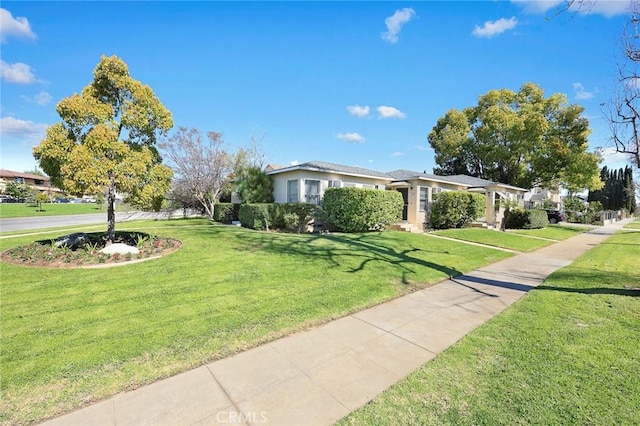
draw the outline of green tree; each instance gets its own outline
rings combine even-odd
[[[5,193],[12,196],[17,199],[26,199],[30,192],[29,186],[23,183],[18,183],[15,181],[8,181],[5,188]]]
[[[161,164],[161,158],[155,146],[157,135],[167,132],[173,125],[171,114],[158,99],[150,87],[132,78],[125,62],[115,56],[102,56],[93,73],[93,81],[79,93],[63,99],[55,106],[62,121],[49,127],[45,139],[34,150],[34,156],[55,185],[75,195],[105,193],[107,205],[107,237],[112,242],[115,235],[115,208],[116,192],[127,194],[127,201],[138,207],[159,209],[163,198],[170,187],[171,169]]]
[[[36,194],[34,200],[37,205],[39,211],[43,211],[42,204],[43,203],[45,203],[49,201],[49,197],[45,193],[39,192],[41,193]]]
[[[633,179],[633,172],[632,168],[627,166],[624,171],[623,190],[623,196],[622,207],[630,212],[634,212],[636,207],[635,187]]]
[[[257,167],[249,166],[240,169],[240,173],[236,181],[236,191],[241,198],[243,203],[273,203],[273,191],[274,187],[272,178],[261,169]]]
[[[440,118],[428,136],[428,140],[435,153],[436,167],[433,172],[440,175],[463,174],[526,188],[541,186],[555,188],[562,185],[573,191],[585,188],[597,188],[600,183],[598,176],[599,157],[595,154],[587,152],[589,129],[587,118],[580,117],[584,109],[577,105],[568,105],[564,94],[555,94],[546,98],[542,89],[533,83],[525,83],[517,93],[507,89],[489,91],[480,97],[477,105],[460,111],[453,109]]]

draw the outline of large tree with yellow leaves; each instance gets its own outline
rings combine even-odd
[[[125,194],[129,202],[141,208],[158,210],[166,193],[169,189],[172,175],[171,169],[161,163],[161,159],[155,146],[158,135],[164,134],[173,127],[171,114],[158,99],[150,87],[132,78],[125,62],[115,56],[102,56],[93,74],[93,81],[79,93],[63,99],[55,107],[62,120],[47,129],[46,138],[32,150],[41,167],[50,177],[54,184],[73,194],[104,194],[107,202],[107,231],[109,242],[115,237],[115,207],[116,193]]]

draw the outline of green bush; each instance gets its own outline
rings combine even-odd
[[[214,213],[213,220],[217,222],[228,223],[239,220],[239,216],[240,204],[224,203],[217,203],[214,207]]]
[[[549,224],[546,211],[542,210],[526,210],[521,208],[517,208],[511,210],[507,220],[506,227],[508,229],[533,229],[544,228]]]
[[[547,212],[543,210],[529,210],[529,224],[527,229],[538,229],[547,227],[549,223],[548,219]]]
[[[271,225],[271,216],[270,207],[274,206],[271,204],[241,204],[239,210],[239,220],[242,226],[247,228],[259,230],[269,229]]]
[[[343,232],[363,232],[375,229],[380,229],[387,225],[400,221],[404,204],[401,193],[394,191],[385,191],[373,189],[351,188],[328,188],[324,195],[323,207],[324,217],[331,227]]]
[[[317,206],[313,204],[303,203],[288,203],[284,204],[264,203],[258,203],[254,204],[240,204],[238,216],[242,226],[256,230],[271,229],[289,230],[293,231],[302,232],[313,218],[315,210]]]
[[[484,194],[480,194],[469,192],[455,191],[437,193],[431,207],[430,222],[431,227],[435,229],[439,229],[460,228],[468,226],[475,220],[485,214],[486,204],[486,198]]]

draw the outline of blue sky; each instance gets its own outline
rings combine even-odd
[[[173,115],[175,125],[222,132],[230,148],[249,144],[252,134],[261,139],[268,162],[282,165],[321,160],[388,171],[400,168],[431,172],[435,164],[426,136],[446,110],[476,105],[478,97],[490,90],[505,88],[516,90],[525,82],[537,83],[549,94],[563,92],[571,103],[583,105],[593,131],[590,140],[591,149],[608,145],[608,129],[599,105],[610,100],[615,83],[616,59],[628,1],[597,1],[588,13],[555,14],[552,1],[390,2],[1,2],[1,133],[0,167],[19,171],[32,170],[36,164],[30,150],[41,141],[47,126],[59,121],[54,104],[87,86],[101,55],[117,55],[127,63],[133,77],[149,85]],[[606,162],[619,168],[619,156],[610,156]]]

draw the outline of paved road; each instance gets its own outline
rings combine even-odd
[[[47,228],[106,223],[107,216],[106,211],[101,213],[73,215],[38,217],[12,218],[0,219],[0,232],[8,232],[32,230],[38,229]],[[166,212],[154,213],[156,212],[118,212],[116,215],[116,222],[144,219],[164,219],[168,218],[170,214]],[[173,212],[174,217],[182,217],[182,211],[177,212]]]

